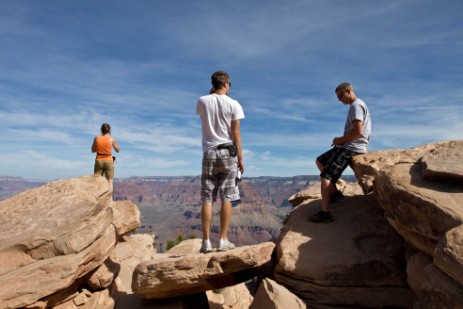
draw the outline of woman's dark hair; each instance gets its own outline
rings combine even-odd
[[[103,135],[109,133],[110,133],[111,129],[110,125],[107,123],[103,123],[101,127],[101,131]]]

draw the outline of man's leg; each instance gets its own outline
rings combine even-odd
[[[321,186],[322,206],[322,210],[326,212],[329,212],[329,207],[331,195],[334,189],[330,180],[328,180],[322,177],[320,177]],[[321,173],[322,173],[324,169],[324,165],[316,159],[316,164]]]
[[[330,211],[329,207],[330,205],[331,191],[332,186],[331,185],[331,181],[324,178],[320,177],[321,185],[322,206],[322,210],[326,212],[328,212]]]
[[[332,193],[336,191],[337,191],[337,186],[336,188],[335,182],[331,181],[330,182],[330,193]],[[324,169],[324,165],[317,160],[316,159],[316,164],[321,174],[321,171],[322,173]],[[321,178],[321,182],[322,180],[324,178]]]
[[[220,216],[220,234],[218,243],[217,247],[217,251],[225,251],[236,248],[235,247],[235,245],[229,241],[228,242],[227,235],[231,219],[232,209],[232,203],[229,201],[225,202],[222,202]]]
[[[202,205],[201,212],[202,229],[203,235],[203,240],[209,240],[210,238],[210,232],[212,220],[212,203],[208,202],[204,202]]]
[[[228,201],[226,202],[222,202],[220,214],[220,233],[219,238],[224,240],[227,239],[227,235],[231,219],[232,209],[232,203]]]
[[[333,156],[334,148],[333,150],[328,151],[320,156],[316,160],[316,164],[320,172],[320,190],[322,198],[322,210],[313,215],[309,217],[309,221],[316,222],[329,222],[333,221],[332,215],[329,211],[329,207],[331,195],[331,192],[333,189],[331,181],[323,177],[325,169],[325,165],[329,162],[329,158]]]

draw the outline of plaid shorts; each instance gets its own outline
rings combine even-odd
[[[351,162],[352,156],[357,154],[357,153],[345,148],[341,147],[333,147],[333,148],[319,156],[317,159],[324,167],[323,171],[321,172],[320,177],[336,182],[341,176],[343,172]]]
[[[201,202],[215,202],[218,195],[222,202],[235,201],[240,199],[238,186],[236,182],[237,174],[237,157],[231,157],[229,154],[227,149],[217,149],[216,148],[207,151],[203,154],[201,184]]]

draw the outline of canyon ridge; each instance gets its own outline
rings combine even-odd
[[[114,184],[113,200],[118,201],[130,201],[137,205],[141,213],[140,217],[141,225],[134,233],[151,234],[155,235],[154,245],[157,252],[166,252],[168,242],[176,242],[182,239],[201,238],[200,199],[200,176],[154,176],[144,177],[116,178]],[[275,241],[278,237],[283,226],[283,221],[293,207],[288,201],[289,197],[312,186],[317,195],[319,188],[318,175],[304,175],[291,177],[274,177],[270,176],[252,177],[244,177],[239,184],[242,202],[234,207],[229,236],[230,240],[238,245],[251,245],[269,241]],[[14,177],[0,176],[0,201],[21,191],[45,184],[39,181],[28,181],[20,177]],[[212,231],[212,239],[217,238],[219,226],[218,221],[219,203],[215,203]],[[355,182],[355,175],[346,175],[342,177],[346,182]]]

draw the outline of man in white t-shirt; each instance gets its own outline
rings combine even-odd
[[[210,237],[210,232],[212,220],[212,206],[218,196],[221,200],[220,223],[220,230],[217,251],[224,251],[232,249],[236,246],[227,239],[227,235],[232,213],[232,202],[240,199],[237,183],[238,171],[244,174],[244,164],[242,154],[242,144],[240,130],[240,119],[245,118],[243,110],[238,101],[231,99],[228,95],[231,85],[230,77],[225,71],[217,71],[211,77],[213,87],[210,94],[199,98],[197,105],[196,112],[201,118],[202,124],[202,146],[203,152],[201,186],[201,197],[202,205],[201,214],[203,237],[202,245],[200,251],[203,253],[212,252]]]
[[[332,222],[333,218],[329,210],[330,203],[343,197],[342,193],[336,188],[336,181],[340,178],[343,171],[350,165],[352,156],[358,154],[367,152],[371,131],[371,120],[369,111],[365,102],[357,97],[351,84],[345,82],[338,85],[335,91],[337,97],[340,102],[349,106],[349,108],[344,129],[344,133],[342,137],[335,137],[332,142],[333,148],[316,158],[316,163],[321,173],[320,175],[322,202],[322,210],[309,217],[309,221],[323,223]]]

